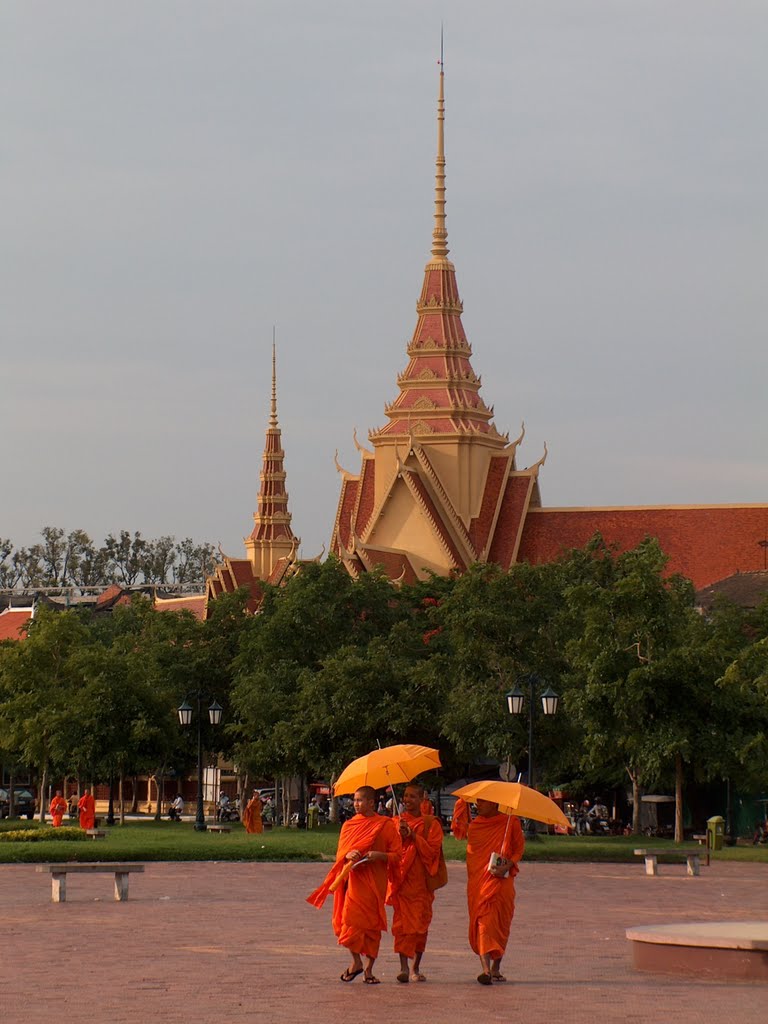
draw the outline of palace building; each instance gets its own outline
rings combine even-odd
[[[441,62],[437,116],[437,156],[432,245],[417,306],[417,323],[407,350],[408,364],[397,378],[398,396],[383,409],[388,422],[369,434],[370,449],[354,441],[362,459],[358,473],[348,472],[337,463],[341,488],[330,548],[355,577],[380,565],[391,579],[411,582],[433,573],[461,572],[476,562],[497,563],[505,568],[522,561],[537,563],[554,560],[565,549],[583,546],[599,531],[605,540],[625,551],[649,536],[657,537],[669,560],[669,571],[685,574],[698,589],[735,573],[763,569],[768,533],[768,504],[638,506],[634,507],[545,507],[538,484],[547,451],[530,467],[518,468],[517,454],[525,430],[512,442],[493,425],[494,410],[481,397],[481,380],[470,363],[473,352],[465,334],[455,268],[448,256],[445,204],[444,75]]]

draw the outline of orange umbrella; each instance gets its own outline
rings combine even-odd
[[[377,790],[400,783],[409,782],[421,773],[433,771],[441,766],[439,753],[436,749],[410,744],[400,744],[374,750],[350,763],[344,770],[334,785],[334,795],[349,794],[362,786],[370,786]]]
[[[453,791],[452,795],[474,803],[479,799],[487,800],[498,804],[501,812],[555,825],[570,826],[568,820],[562,811],[552,800],[536,790],[519,783],[496,781],[491,780],[471,783]]]

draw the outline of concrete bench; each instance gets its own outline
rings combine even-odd
[[[652,876],[658,875],[658,864],[657,857],[662,856],[672,858],[676,860],[685,859],[687,866],[687,875],[697,877],[700,873],[700,849],[642,848],[634,849],[634,855],[644,857],[646,874]]]
[[[144,865],[132,863],[70,863],[66,864],[45,864],[37,865],[36,872],[50,873],[52,877],[52,902],[66,902],[66,874],[74,874],[113,873],[115,878],[114,897],[116,901],[125,901],[128,896],[129,873],[135,873],[144,872]]]
[[[95,828],[86,829],[86,833],[87,837],[94,840],[101,839],[105,839],[107,834],[106,831]]]
[[[207,826],[207,831],[215,833],[231,833],[231,826],[218,824],[215,824]]]
[[[635,969],[667,974],[696,975],[711,981],[729,980],[768,983],[768,923],[760,921],[736,921],[718,922],[708,921],[648,925],[627,929],[626,936],[632,944],[633,962]]]

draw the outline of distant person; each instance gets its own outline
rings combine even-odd
[[[451,822],[451,832],[455,838],[461,840],[466,839],[470,820],[469,806],[462,798],[457,798],[455,802]]]
[[[169,819],[175,821],[181,821],[184,808],[184,801],[182,796],[179,792],[172,802],[169,811]]]
[[[63,816],[68,808],[68,803],[63,797],[61,791],[57,790],[55,795],[52,799],[50,805],[49,810],[53,820],[53,827],[57,828],[62,825]]]
[[[246,805],[243,815],[243,822],[246,832],[250,834],[259,834],[263,833],[263,804],[258,790],[254,790],[253,795]]]
[[[95,828],[95,800],[89,789],[86,789],[78,802],[77,806],[79,813],[79,824],[81,829],[87,830]]]
[[[216,814],[217,820],[222,821],[225,813],[229,811],[230,803],[229,797],[227,795],[224,791],[220,791],[219,798],[217,804],[217,810]]]

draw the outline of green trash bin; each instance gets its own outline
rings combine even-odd
[[[712,816],[707,821],[707,845],[709,850],[719,850],[723,848],[724,832],[724,818],[721,816]]]

